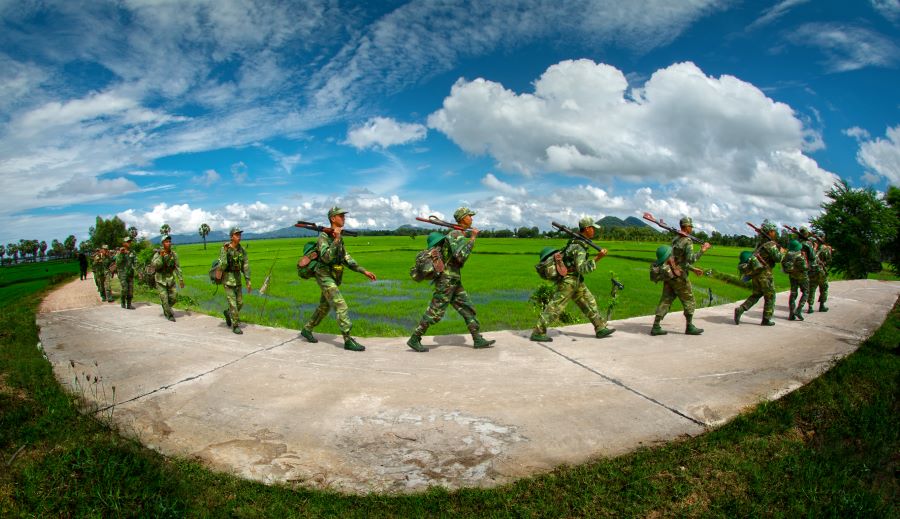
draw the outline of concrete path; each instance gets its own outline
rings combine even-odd
[[[159,305],[140,304],[133,312],[99,300],[92,280],[74,281],[47,295],[38,317],[43,347],[61,383],[93,400],[126,433],[164,454],[199,458],[211,467],[266,482],[288,481],[352,492],[421,490],[432,484],[448,487],[491,486],[558,466],[621,453],[688,434],[697,435],[728,420],[761,400],[778,398],[818,376],[836,360],[852,352],[882,321],[900,294],[899,282],[853,281],[831,283],[830,312],[809,314],[805,322],[786,321],[786,293],[779,293],[775,327],[759,327],[762,303],[745,315],[741,327],[732,323],[733,304],[699,310],[694,322],[707,330],[700,338],[683,336],[683,316],[673,313],[663,323],[671,334],[654,338],[648,334],[653,318],[643,317],[613,322],[618,331],[610,338],[595,340],[590,324],[551,329],[552,344],[528,342],[528,331],[504,331],[485,334],[498,341],[495,348],[475,351],[467,334],[424,338],[431,352],[418,354],[405,347],[405,338],[362,338],[366,353],[347,352],[334,336],[319,335],[320,343],[307,344],[292,330],[247,325],[242,336],[233,335],[221,319],[178,311],[176,324],[163,319]]]

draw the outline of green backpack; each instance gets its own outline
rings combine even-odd
[[[675,277],[670,265],[666,263],[660,265],[655,262],[651,263],[649,273],[651,281],[655,283],[672,279]]]
[[[303,254],[297,264],[297,268],[298,276],[302,279],[309,279],[315,276],[315,271],[319,264],[318,258],[317,243],[313,241],[305,243],[303,250]]]
[[[443,272],[445,267],[442,255],[442,246],[436,246],[420,251],[417,255],[414,263],[409,272],[412,279],[417,282],[434,279],[438,275]]]
[[[217,276],[217,272],[220,264],[219,259],[215,259],[212,263],[208,273],[211,283],[216,284],[222,284],[222,278]]]
[[[545,247],[540,254],[540,262],[534,266],[540,278],[550,281],[556,281],[565,276],[568,272],[567,268],[563,262],[562,258],[562,254],[558,249],[554,249],[550,247]]]

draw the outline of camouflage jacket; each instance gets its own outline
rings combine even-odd
[[[702,257],[703,251],[693,252],[693,243],[691,239],[685,236],[678,235],[672,242],[672,256],[675,262],[681,270],[681,277],[685,278],[688,277],[690,267]]]
[[[810,274],[814,274],[818,272],[819,268],[819,263],[818,256],[810,240],[803,240],[801,243],[801,250],[808,263],[808,270]]]
[[[474,246],[474,242],[466,237],[464,232],[458,230],[454,230],[447,234],[446,238],[442,243],[442,255],[444,259],[445,265],[444,275],[457,278],[461,278],[461,270],[471,253]]]
[[[114,260],[112,256],[98,252],[92,256],[92,271],[96,274],[100,274],[104,276],[109,274],[108,270],[110,265],[112,264]]]
[[[134,277],[136,261],[136,255],[129,250],[122,248],[116,254],[115,258],[117,273],[121,279]]]
[[[584,242],[580,240],[572,239],[566,245],[563,250],[563,261],[569,271],[566,277],[573,276],[581,280],[585,274],[595,271],[596,265],[595,259],[591,258],[588,249],[589,246]]]
[[[829,245],[820,245],[817,254],[820,263],[823,270],[827,271],[830,264],[832,260],[833,248]]]
[[[239,244],[236,249],[231,247],[231,243],[229,242],[222,246],[218,259],[219,263],[219,268],[223,271],[222,280],[223,285],[230,287],[241,286],[241,273],[249,282],[251,275],[247,251]]]
[[[801,279],[807,276],[809,268],[809,264],[803,251],[789,251],[784,254],[783,261],[792,260],[793,269],[789,272],[787,272],[790,278],[795,279]]]
[[[754,252],[755,255],[765,264],[767,272],[771,272],[775,265],[781,262],[783,258],[783,254],[780,250],[777,242],[770,240],[766,240],[758,245]]]
[[[343,236],[335,240],[327,233],[321,232],[318,238],[316,247],[318,251],[318,257],[319,261],[316,270],[316,274],[331,276],[337,279],[341,278],[344,267],[363,274],[366,270],[358,264],[346,251],[344,245]]]
[[[166,286],[174,284],[176,277],[178,281],[183,283],[183,277],[177,254],[174,250],[169,254],[165,254],[161,248],[160,250],[156,251],[150,262],[151,267],[154,269],[154,279],[157,285],[162,285]]]

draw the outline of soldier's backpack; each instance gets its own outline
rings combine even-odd
[[[438,275],[443,272],[445,267],[442,255],[442,247],[439,245],[420,251],[417,255],[414,263],[409,272],[412,279],[417,282],[434,279]]]
[[[216,284],[222,284],[222,277],[218,273],[220,263],[219,259],[215,259],[212,263],[208,273],[211,283]]]
[[[668,263],[658,264],[654,261],[650,266],[649,272],[650,280],[655,283],[672,279],[675,277],[674,273]]]
[[[303,256],[298,260],[297,267],[298,276],[302,279],[308,279],[314,277],[315,271],[319,264],[318,256],[317,243],[313,241],[305,243],[303,250]]]
[[[569,271],[563,262],[562,252],[556,250],[551,254],[546,255],[535,267],[536,271],[540,278],[550,281],[556,281],[566,276]]]
[[[147,286],[152,289],[156,287],[155,278],[155,272],[153,268],[148,264],[138,268],[136,277],[139,282]]]
[[[781,264],[783,272],[789,274],[802,272],[807,270],[804,259],[801,251],[790,251],[785,254],[782,260]]]

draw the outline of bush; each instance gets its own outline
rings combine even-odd
[[[543,283],[535,290],[529,298],[529,302],[533,305],[537,313],[541,313],[550,301],[556,290],[555,284]],[[548,323],[552,326],[561,324],[564,325],[571,324],[576,322],[576,317],[566,308],[560,314],[554,322]]]

